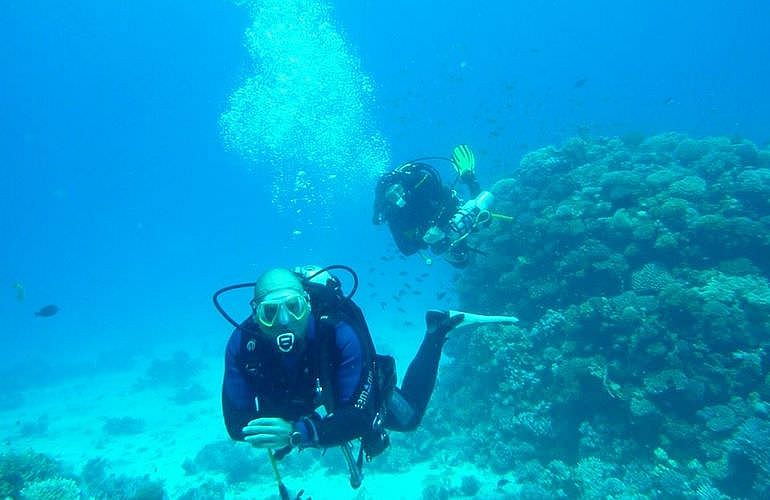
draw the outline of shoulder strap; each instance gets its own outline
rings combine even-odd
[[[335,340],[334,324],[329,316],[323,316],[318,319],[318,340],[319,344],[318,357],[318,374],[321,390],[321,397],[320,401],[328,414],[334,411],[334,387],[332,369],[333,362],[331,352],[332,348],[332,344]]]
[[[374,345],[367,324],[359,307],[349,299],[342,299],[343,306],[328,315],[321,315],[317,318],[319,329],[318,372],[322,390],[322,396],[321,401],[328,413],[334,410],[334,381],[332,353],[336,345],[335,328],[340,321],[348,323],[357,335],[371,362],[376,366],[377,357]],[[376,369],[373,376],[377,377]]]

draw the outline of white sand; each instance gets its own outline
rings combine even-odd
[[[223,475],[212,473],[187,475],[181,464],[192,459],[206,444],[227,439],[221,415],[221,358],[205,359],[206,367],[195,377],[205,388],[205,400],[182,405],[169,400],[176,390],[167,386],[136,389],[135,382],[144,378],[149,359],[139,363],[134,371],[102,374],[67,380],[43,387],[26,390],[24,407],[0,413],[0,435],[4,441],[3,450],[32,450],[58,458],[79,474],[84,464],[94,458],[106,458],[111,473],[135,477],[145,475],[162,480],[170,498],[175,498],[208,479],[224,481]],[[416,464],[407,473],[389,474],[379,473],[368,467],[362,487],[355,491],[350,488],[346,472],[331,473],[322,463],[340,450],[332,448],[324,458],[314,449],[302,453],[316,453],[317,460],[292,460],[296,464],[310,464],[310,471],[289,470],[290,463],[280,464],[285,483],[294,490],[301,486],[314,500],[335,499],[420,499],[426,483],[438,475],[458,486],[463,476],[472,475],[482,481],[483,487],[477,498],[498,498],[495,488],[499,476],[468,466],[451,469],[429,463]],[[259,480],[249,483],[238,483],[228,488],[228,498],[276,498],[276,488],[272,473],[265,472]],[[132,417],[142,419],[146,425],[144,433],[130,435],[107,435],[103,429],[105,418]],[[42,415],[48,416],[48,427],[37,435],[20,436],[21,425],[36,421]],[[259,457],[266,456],[264,450],[252,450]]]

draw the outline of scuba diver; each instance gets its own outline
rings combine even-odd
[[[420,158],[403,164],[392,171],[384,173],[378,181],[375,192],[373,224],[378,225],[386,221],[398,249],[405,255],[411,255],[429,248],[433,254],[441,255],[455,267],[463,267],[468,264],[473,249],[467,244],[468,236],[491,219],[490,207],[495,198],[490,192],[481,190],[475,175],[475,157],[467,144],[454,147],[452,159],[437,157]],[[436,169],[426,160],[443,160],[451,162],[458,176],[454,184],[460,181],[467,186],[473,198],[463,203],[452,186],[444,186]],[[427,257],[425,262],[432,263]]]
[[[361,484],[363,459],[371,460],[389,446],[388,430],[412,431],[420,424],[434,388],[442,348],[449,332],[458,327],[478,323],[514,323],[516,318],[477,315],[455,311],[427,311],[426,332],[418,351],[408,368],[401,387],[396,387],[395,359],[376,353],[364,315],[351,298],[358,288],[358,276],[347,266],[336,265],[323,268],[308,266],[294,269],[274,268],[263,273],[255,283],[246,283],[225,287],[214,294],[214,306],[235,328],[227,344],[222,392],[224,422],[230,437],[268,450],[282,498],[289,498],[275,462],[294,449],[341,447],[349,468],[351,485],[356,488]],[[239,324],[223,310],[217,299],[222,292],[253,286],[252,313]],[[350,273],[354,281],[352,291],[345,296],[340,280],[330,273],[331,269],[343,269]],[[354,457],[351,441],[360,440],[358,455]]]

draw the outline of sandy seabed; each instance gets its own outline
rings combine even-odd
[[[56,458],[78,475],[86,463],[95,458],[105,459],[110,474],[161,480],[169,498],[177,498],[206,481],[227,482],[224,473],[205,471],[190,474],[182,465],[192,460],[206,444],[228,440],[222,419],[220,402],[222,359],[212,356],[201,358],[202,367],[195,377],[203,389],[198,400],[184,404],[174,401],[173,395],[178,389],[167,385],[146,383],[150,359],[140,359],[132,370],[83,376],[24,390],[24,405],[16,409],[3,411],[0,421],[0,434],[3,438],[3,451],[35,451]],[[303,451],[316,455],[317,460],[290,460],[286,463],[279,463],[285,484],[293,491],[302,489],[315,500],[334,499],[422,499],[426,485],[436,482],[437,476],[458,486],[464,476],[473,475],[482,485],[475,498],[500,498],[509,496],[496,488],[499,476],[471,465],[454,467],[428,462],[414,464],[408,472],[384,473],[366,467],[363,485],[357,490],[351,489],[347,473],[325,466],[324,461],[334,459],[339,463],[339,449],[330,449],[324,457],[316,450]],[[277,498],[275,480],[268,467],[251,482],[228,483],[226,497],[236,499],[256,499]],[[135,433],[108,432],[105,428],[106,421],[125,417],[140,419],[144,424],[143,431]],[[257,457],[266,456],[263,450],[253,449]]]

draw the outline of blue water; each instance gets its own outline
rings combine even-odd
[[[426,269],[419,258],[380,260],[395,253],[386,231],[371,225],[371,185],[364,182],[332,200],[326,217],[306,206],[302,213],[276,209],[272,201],[273,169],[224,147],[219,121],[232,92],[255,71],[244,46],[244,32],[251,22],[247,10],[230,2],[114,1],[81,0],[67,3],[49,1],[5,2],[0,9],[0,74],[0,314],[3,363],[36,359],[65,360],[128,345],[139,350],[163,343],[223,346],[228,328],[210,305],[210,293],[224,284],[251,280],[264,268],[276,265],[343,262],[358,267],[366,288],[359,297],[374,318],[384,315],[379,305],[400,285],[400,272],[418,273]],[[694,135],[738,135],[765,144],[770,138],[766,120],[770,113],[770,39],[766,27],[770,4],[761,1],[643,2],[491,2],[418,3],[399,0],[386,3],[343,1],[332,4],[334,27],[373,84],[367,116],[386,144],[392,164],[425,155],[448,155],[454,145],[468,142],[476,151],[481,184],[488,184],[514,170],[523,152],[582,133],[600,134],[651,133],[674,130]],[[414,320],[452,273],[445,265],[432,267],[426,295],[404,306]],[[56,317],[38,319],[32,313],[50,302],[61,307]],[[349,164],[367,179],[373,166]],[[25,300],[16,301],[15,282],[24,284]],[[313,160],[297,167],[313,172]]]

